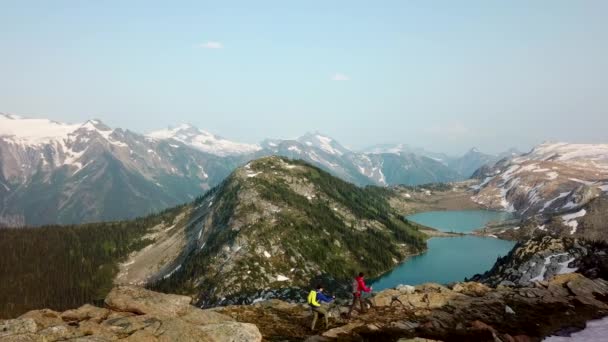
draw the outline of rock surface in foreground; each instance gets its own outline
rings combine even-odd
[[[121,340],[130,341],[261,341],[262,337],[260,332],[254,324],[236,322],[233,318],[214,311],[202,310],[190,305],[191,298],[184,296],[163,294],[132,286],[120,286],[112,290],[105,301],[108,308],[99,308],[88,304],[76,309],[61,313],[46,309],[31,311],[16,319],[0,322],[0,341],[76,341],[83,342],[87,341],[96,342]]]
[[[217,311],[229,315],[242,322],[255,322],[266,339],[324,341],[335,339],[350,341],[404,341],[415,338],[445,341],[540,341],[544,337],[568,328],[583,328],[586,321],[608,315],[608,282],[601,279],[592,280],[576,273],[555,276],[551,281],[536,283],[530,287],[511,287],[501,286],[495,289],[476,282],[455,283],[451,288],[436,284],[415,285],[413,292],[409,287],[381,291],[371,299],[375,306],[364,314],[355,313],[351,320],[345,319],[346,306],[330,309],[330,326],[328,331],[310,332],[309,327],[311,318],[309,309],[304,305],[287,303],[276,300],[248,306],[233,306],[218,308]]]
[[[240,305],[204,310],[191,306],[189,297],[158,293],[132,286],[115,287],[106,298],[106,309],[88,305],[61,313],[47,309],[31,311],[16,319],[0,321],[0,341],[115,341],[240,341],[283,340],[333,341],[423,341],[427,340],[448,341],[540,341],[544,337],[566,329],[583,328],[586,321],[608,315],[608,281],[601,279],[589,279],[577,273],[556,275],[548,281],[536,282],[530,287],[499,286],[494,288],[475,282],[457,283],[450,287],[434,284],[407,286],[381,291],[370,299],[375,306],[366,313],[357,313],[349,320],[345,318],[348,306],[335,306],[330,308],[330,328],[325,331],[310,331],[311,311],[306,305],[271,300],[250,305]]]

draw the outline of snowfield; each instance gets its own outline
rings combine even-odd
[[[606,342],[608,335],[608,316],[598,320],[588,321],[584,330],[573,333],[569,337],[553,336],[548,337],[543,340],[545,342]]]
[[[146,135],[151,138],[162,140],[174,140],[204,152],[220,156],[235,155],[255,152],[261,149],[259,145],[234,142],[215,135],[187,124],[183,124],[174,128],[170,128],[162,130],[151,132]]]

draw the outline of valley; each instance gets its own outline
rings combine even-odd
[[[162,292],[186,295],[196,307],[216,309],[240,321],[254,323],[249,315],[258,312],[261,302],[288,308],[293,315],[307,317],[297,310],[306,295],[304,290],[321,281],[340,298],[348,298],[350,277],[361,270],[366,273],[379,301],[404,282],[427,296],[436,292],[425,287],[427,282],[438,283],[441,294],[444,285],[455,286],[467,278],[491,286],[535,286],[535,281],[550,281],[553,277],[578,272],[590,279],[604,278],[606,260],[592,256],[604,252],[604,246],[575,241],[537,242],[541,238],[585,237],[590,240],[606,240],[604,220],[608,201],[605,196],[603,146],[542,145],[528,154],[512,155],[478,169],[471,180],[452,176],[422,184],[405,174],[399,176],[376,167],[396,158],[417,164],[427,156],[407,157],[400,151],[375,149],[367,154],[356,154],[329,138],[313,133],[291,141],[266,141],[261,146],[233,143],[187,125],[175,129],[155,132],[143,138],[133,135],[138,144],[153,144],[158,154],[168,147],[167,154],[157,159],[171,158],[168,173],[185,172],[175,177],[198,185],[163,183],[157,188],[185,189],[174,197],[175,203],[186,194],[190,201],[142,218],[76,225],[0,229],[0,267],[7,282],[0,284],[1,317],[15,317],[31,309],[46,307],[56,310],[70,309],[86,303],[99,303],[114,286],[139,286]],[[132,133],[109,129],[96,121],[70,129],[69,140],[52,140],[54,161],[39,159],[44,166],[23,175],[25,184],[52,184],[59,171],[63,180],[76,176],[83,188],[78,188],[59,206],[80,213],[84,204],[98,209],[121,208],[130,212],[151,204],[129,195],[152,199],[158,195],[138,191],[128,183],[138,172],[153,183],[164,179],[153,162],[132,156],[126,161],[122,141]],[[105,207],[85,199],[88,179],[99,181],[112,191],[99,198],[108,201],[117,189],[125,190],[122,200]],[[342,322],[340,312],[336,310],[337,335],[372,336],[368,330]],[[197,157],[223,165],[224,178],[212,178]],[[83,149],[80,159],[97,149],[117,155],[104,160],[94,155],[68,165],[79,147]],[[19,148],[31,154],[38,141],[19,145],[11,141],[8,151],[23,158]],[[383,334],[392,331],[379,316],[361,316],[358,321],[380,326]],[[391,305],[379,311],[395,320],[405,314]],[[273,336],[277,331],[260,323],[262,336]],[[20,205],[14,192],[6,195],[4,203]],[[533,252],[519,252],[525,243],[536,243]],[[109,168],[98,168],[106,162],[118,167],[119,178]],[[81,140],[96,140],[98,145],[78,147]],[[190,160],[175,169],[183,151]],[[50,257],[57,269],[50,270],[43,267]],[[185,175],[196,165],[201,174]],[[468,160],[489,160],[470,156],[479,151],[469,151]],[[435,320],[437,311],[424,312]],[[446,336],[425,331],[426,336]],[[43,183],[35,182],[46,171]],[[20,226],[7,218],[3,223]],[[146,173],[146,166],[158,174]],[[407,328],[398,334],[412,334]],[[131,202],[143,205],[130,208]]]

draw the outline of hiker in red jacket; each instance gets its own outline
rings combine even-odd
[[[352,285],[353,301],[347,316],[350,318],[352,312],[355,307],[357,302],[359,302],[361,310],[359,312],[364,313],[367,311],[361,298],[361,292],[363,291],[368,293],[372,291],[372,287],[367,287],[364,281],[364,273],[360,272],[358,276],[353,279]]]

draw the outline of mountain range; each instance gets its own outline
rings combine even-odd
[[[389,205],[390,189],[379,187],[357,187],[305,162],[272,156],[254,160],[238,168],[220,184],[193,201],[149,216],[129,221],[95,223],[82,225],[0,229],[0,267],[5,277],[14,281],[0,283],[0,303],[13,303],[0,311],[0,315],[15,311],[24,311],[40,305],[64,308],[97,299],[114,284],[143,285],[161,290],[187,294],[194,297],[199,306],[249,302],[261,296],[260,291],[291,291],[295,292],[272,296],[300,298],[303,294],[296,289],[308,286],[320,275],[346,283],[352,274],[363,271],[373,277],[389,270],[409,256],[417,254],[426,249],[425,235],[407,221]],[[42,267],[49,257],[54,261],[54,268]]]
[[[39,225],[61,223],[66,224],[131,218],[189,201],[219,183],[237,167],[251,160],[270,155],[280,155],[309,162],[347,181],[360,185],[416,185],[435,182],[450,182],[468,178],[474,170],[487,163],[491,164],[501,157],[487,155],[473,149],[459,159],[399,145],[377,146],[362,152],[352,151],[335,140],[319,133],[308,133],[294,140],[267,139],[259,144],[236,143],[186,124],[175,127],[143,134],[120,128],[112,129],[99,120],[90,120],[80,124],[67,124],[44,119],[26,118],[9,114],[0,114],[0,225],[8,226]]]

